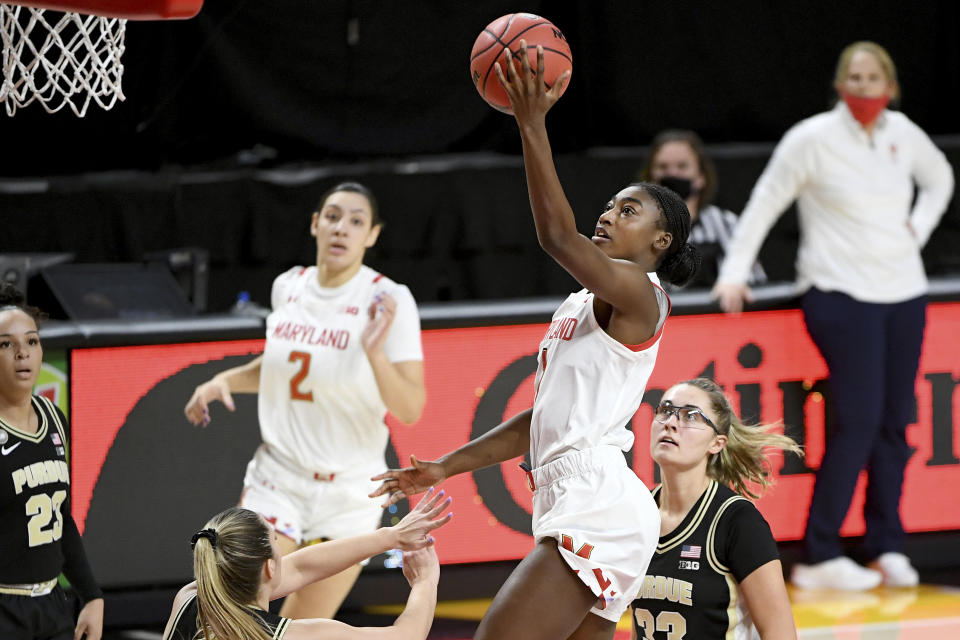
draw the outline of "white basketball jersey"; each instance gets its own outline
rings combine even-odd
[[[334,473],[382,464],[389,431],[384,422],[386,411],[374,375],[361,343],[361,333],[369,321],[369,309],[377,294],[388,293],[397,301],[397,310],[383,349],[391,362],[422,360],[419,316],[414,298],[407,288],[365,266],[347,283],[337,288],[324,288],[318,284],[316,267],[296,267],[275,278],[271,296],[272,312],[267,319],[265,348],[260,375],[259,418],[263,442],[276,454],[300,465],[306,471]]]
[[[669,299],[660,287],[655,274],[648,274],[656,286],[660,315],[655,334],[642,345],[625,345],[610,336],[598,324],[593,309],[594,295],[585,289],[570,295],[555,312],[550,326],[540,344],[531,427],[531,459],[536,468],[570,451],[578,451],[601,445],[613,445],[627,452],[633,446],[634,435],[628,427],[642,400],[646,384],[654,368],[663,327],[670,308]]]

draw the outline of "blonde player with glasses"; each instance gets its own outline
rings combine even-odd
[[[774,448],[800,453],[800,448],[790,438],[770,432],[770,426],[745,426],[733,411],[721,388],[712,380],[700,378],[675,384],[663,396],[651,424],[650,454],[660,467],[662,483],[652,491],[660,514],[660,539],[637,597],[631,605],[633,637],[648,640],[712,639],[761,637],[765,640],[796,639],[796,631],[774,538],[764,518],[748,498],[758,498],[749,485],[767,486],[765,449]]]

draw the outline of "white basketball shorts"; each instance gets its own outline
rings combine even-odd
[[[562,558],[599,599],[590,612],[609,620],[618,621],[638,592],[659,539],[660,520],[658,510],[649,490],[627,465],[622,451],[617,447],[602,446],[567,454],[531,471],[535,488],[533,500],[533,536],[538,542],[545,538],[556,538]]]
[[[248,465],[240,505],[264,516],[279,532],[300,544],[322,539],[337,539],[374,531],[378,528],[383,514],[379,499],[367,497],[379,484],[368,479],[386,468],[385,462],[381,461],[365,469],[355,469],[332,476],[303,469],[287,461],[282,461],[265,445],[261,445]]]

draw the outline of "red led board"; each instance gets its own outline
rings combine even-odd
[[[648,385],[648,399],[632,421],[637,443],[632,453],[634,470],[650,486],[654,481],[654,466],[649,455],[649,430],[653,403],[674,382],[708,373],[724,386],[736,409],[767,422],[782,421],[805,441],[807,459],[773,457],[774,485],[758,503],[779,541],[801,538],[816,470],[824,449],[825,365],[805,331],[799,310],[746,313],[738,317],[716,315],[676,316],[668,321],[655,371]],[[453,449],[505,418],[528,407],[532,399],[536,348],[547,324],[428,330],[423,335],[428,400],[422,419],[412,427],[390,421],[393,448],[402,462],[412,453],[427,460]],[[73,350],[71,376],[73,439],[73,513],[81,529],[107,452],[134,405],[160,381],[178,375],[189,366],[233,355],[255,354],[262,349],[262,340]],[[952,494],[948,488],[960,484],[956,398],[960,375],[956,336],[960,334],[960,303],[942,303],[929,306],[925,343],[916,387],[917,417],[907,430],[908,442],[915,450],[907,466],[902,512],[909,532],[960,529],[960,510],[943,508]],[[519,559],[533,546],[528,532],[531,495],[517,466],[518,458],[482,473],[451,478],[444,487],[455,497],[454,520],[438,535],[438,550],[444,564]],[[863,533],[863,477],[842,532],[851,536]],[[170,421],[181,420],[186,395],[170,398]],[[198,490],[202,490],[201,469],[183,468],[182,474],[198,474]]]

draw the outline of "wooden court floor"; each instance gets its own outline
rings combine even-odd
[[[800,640],[960,640],[960,587],[924,584],[916,588],[898,589],[880,588],[865,592],[789,590]],[[472,637],[478,623],[492,600],[488,598],[442,602],[438,604],[429,640],[468,640]],[[337,618],[356,626],[389,626],[402,609],[402,605],[378,605],[342,611]],[[161,640],[162,626],[146,629],[106,630],[102,640]],[[630,640],[629,618],[621,620],[615,640]],[[951,575],[948,581],[954,585],[956,576]]]
[[[916,588],[897,589],[881,588],[865,592],[789,590],[800,638],[822,640],[960,640],[960,587],[922,585]],[[477,622],[490,604],[490,599],[439,602],[431,639],[457,640],[470,638]],[[364,608],[367,613],[377,617],[398,615],[401,609],[396,604]],[[630,639],[629,621],[626,616],[619,624],[616,640]]]

